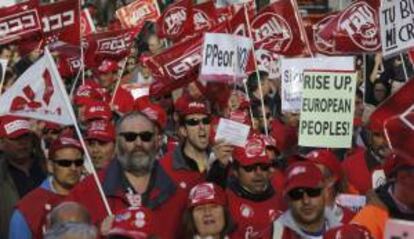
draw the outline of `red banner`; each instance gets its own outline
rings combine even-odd
[[[191,32],[193,25],[193,18],[188,16],[192,16],[192,0],[181,0],[170,5],[165,9],[162,15],[157,22],[157,35],[163,38],[165,37],[174,41],[178,41],[186,33]]]
[[[145,21],[149,21],[156,22],[159,16],[157,9],[152,0],[138,0],[126,6],[121,8],[116,11],[116,15],[119,20],[124,27],[128,28],[144,24]]]
[[[95,26],[93,22],[92,18],[90,14],[89,9],[86,8],[81,11],[80,21],[81,31],[81,35],[84,36],[96,32]]]
[[[218,15],[217,15],[215,6],[213,1],[209,1],[204,3],[193,6],[193,18],[194,30],[196,33],[209,31],[210,30],[217,24],[216,20],[218,19]]]

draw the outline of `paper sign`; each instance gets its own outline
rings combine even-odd
[[[353,211],[354,212],[358,212],[361,208],[365,206],[366,202],[366,196],[349,194],[339,194],[336,199],[336,203]]]
[[[414,45],[414,36],[413,32],[414,26],[414,4],[412,1],[404,0],[395,0],[389,1],[382,1],[379,18],[380,17],[382,49],[384,58],[387,58],[406,50],[410,48]]]
[[[250,126],[230,120],[222,118],[221,117],[217,128],[215,139],[215,141],[216,141],[220,139],[224,140],[227,143],[235,146],[244,147],[246,143],[248,135],[250,130]]]
[[[355,72],[333,72],[316,70],[304,72],[302,104],[300,117],[299,138],[299,145],[309,147],[346,148],[350,148],[352,139],[353,129],[354,107],[356,84],[356,78],[357,76]]]
[[[146,87],[142,88],[136,88],[131,90],[131,93],[134,99],[137,99],[144,96],[148,96],[149,94],[149,87]]]
[[[387,221],[385,229],[385,239],[414,239],[414,222],[410,221],[391,219]]]
[[[374,170],[374,172],[372,174],[372,181],[373,189],[375,189],[382,185],[384,185],[386,182],[386,178],[385,173],[383,169],[379,170]]]
[[[207,81],[215,81],[226,82],[246,77],[245,69],[246,69],[249,54],[252,44],[251,39],[245,37],[228,34],[218,33],[206,33],[204,37],[204,41],[202,53],[201,79]]]
[[[282,85],[282,91],[281,95],[282,99],[282,112],[299,112],[301,108],[302,90],[303,72],[306,68],[307,70],[322,69],[326,70],[347,71],[355,71],[354,61],[354,57],[325,57],[321,58],[302,58],[286,59],[282,59],[281,63]]]

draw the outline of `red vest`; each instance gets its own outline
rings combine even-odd
[[[257,202],[240,197],[231,190],[227,188],[226,192],[231,216],[236,226],[236,230],[230,234],[230,239],[270,239],[272,234],[272,222],[281,214],[280,209],[280,200],[276,194],[272,197],[264,201]]]
[[[53,192],[40,187],[38,187],[32,191],[19,201],[16,206],[18,210],[22,213],[25,218],[28,225],[31,231],[33,239],[43,239],[43,227],[45,224],[46,215],[49,213],[52,208],[64,200],[64,196],[57,194]]]

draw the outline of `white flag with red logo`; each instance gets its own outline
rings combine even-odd
[[[147,21],[155,22],[159,17],[157,9],[152,0],[138,0],[133,2],[126,6],[121,8],[116,11],[116,15],[119,20],[124,27],[128,28],[140,25]]]
[[[64,125],[69,125],[74,123],[71,117],[73,113],[68,96],[56,66],[48,50],[46,50],[44,55],[22,74],[13,85],[13,86],[0,96],[0,115],[6,115],[6,114],[19,116],[49,121]]]

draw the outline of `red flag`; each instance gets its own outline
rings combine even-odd
[[[211,30],[217,23],[218,15],[217,15],[215,6],[213,1],[209,1],[204,3],[193,6],[192,12],[194,28],[192,32],[187,35],[190,35],[196,33],[205,32]]]
[[[187,33],[191,31],[193,26],[193,18],[187,16],[192,16],[192,0],[181,0],[170,5],[165,9],[162,15],[157,22],[157,35],[162,38],[165,37],[174,41],[178,41],[182,38],[183,34]]]
[[[337,13],[338,12],[335,12],[333,13],[328,14],[317,21],[312,23],[306,30],[307,30],[308,38],[310,40],[310,44],[313,52],[328,55],[332,55],[334,52],[334,47],[332,42],[329,42],[320,36],[321,29],[322,31],[328,23],[336,17]]]
[[[9,7],[0,8],[0,44],[5,44],[14,41],[41,35],[41,25],[36,3],[33,1],[29,1],[29,2],[17,4]]]
[[[54,48],[54,53],[57,53],[57,63],[58,70],[62,77],[70,77],[75,76],[78,72],[80,70],[81,64],[80,55],[81,57],[80,47],[67,44],[60,46],[56,48]]]
[[[218,8],[216,9],[216,13],[218,17],[218,23],[227,22],[225,21],[230,21],[233,16],[234,15],[233,10],[229,5],[228,7]]]
[[[40,6],[39,11],[41,15],[41,19],[43,24],[43,33],[45,40],[46,38],[45,44],[52,43],[58,41],[60,41],[75,45],[80,45],[80,20],[79,5],[79,1],[67,0],[65,1],[61,1],[54,3]]]
[[[379,29],[380,29],[378,17],[379,5],[375,0],[360,0],[353,3],[344,10],[340,12],[333,18],[326,23],[319,33],[318,36],[322,42],[328,43],[329,45],[334,47],[334,52],[345,53],[352,53],[375,52],[379,51],[381,48],[381,42]]]
[[[413,64],[414,66],[414,48],[412,51],[411,49],[408,53],[409,58],[411,62],[411,64]]]
[[[306,49],[305,37],[300,30],[301,26],[297,14],[294,7],[290,1],[276,1],[260,11],[251,22],[252,33],[256,49],[263,48],[273,52],[285,55],[295,55],[302,54]]]
[[[119,20],[124,27],[128,28],[144,24],[145,21],[149,21],[156,22],[159,16],[157,9],[152,0],[138,0],[133,2],[126,6],[121,8],[116,11],[116,15]]]
[[[84,36],[96,32],[96,29],[89,11],[90,10],[86,8],[81,11],[80,23],[81,29],[81,35]]]
[[[142,28],[142,25],[134,28],[117,30],[113,31],[104,32],[88,35],[84,38],[86,42],[85,60],[85,64],[89,67],[98,67],[103,60],[108,58],[113,60],[118,61],[130,54],[131,47],[133,43],[135,37],[139,32]]]

